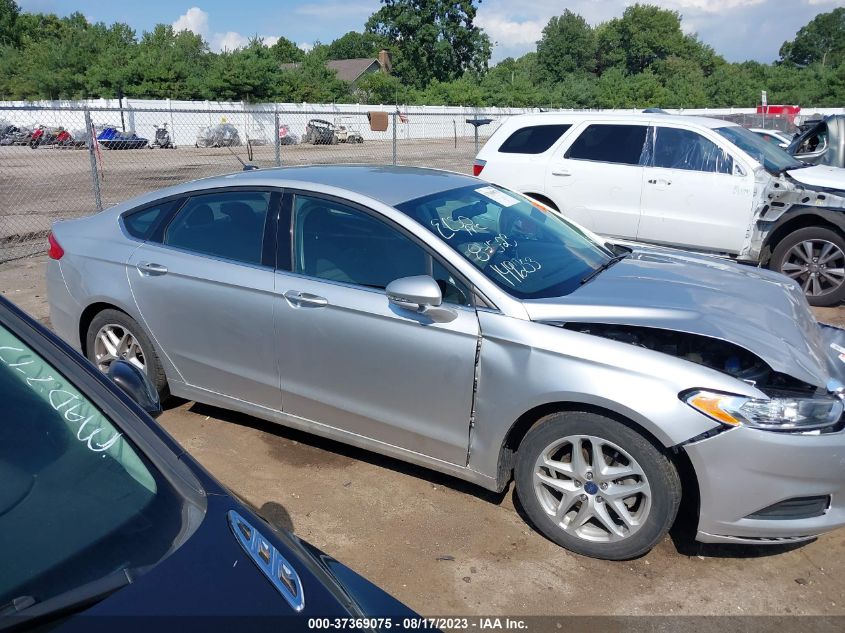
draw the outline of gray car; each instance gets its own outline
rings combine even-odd
[[[816,323],[797,284],[771,271],[655,247],[629,247],[604,241],[526,197],[469,176],[428,169],[368,166],[315,166],[253,171],[192,182],[134,199],[94,216],[54,224],[47,275],[52,326],[103,370],[120,357],[145,370],[160,392],[236,410],[441,471],[498,492],[514,478],[518,496],[535,528],[574,552],[607,559],[632,558],[650,550],[672,526],[683,496],[698,507],[697,539],[704,542],[779,543],[802,541],[845,524],[844,331]]]

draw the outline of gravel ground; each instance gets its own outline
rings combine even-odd
[[[189,402],[164,412],[159,422],[225,484],[278,525],[289,528],[374,581],[424,615],[683,615],[700,614],[741,615],[845,615],[845,530],[829,534],[801,547],[706,546],[693,542],[683,529],[676,530],[644,558],[618,563],[593,560],[573,555],[546,540],[524,523],[512,488],[498,495],[436,473],[239,414]],[[48,322],[43,273],[43,256],[0,265],[0,292],[44,322]],[[821,320],[845,325],[845,307],[816,311]]]

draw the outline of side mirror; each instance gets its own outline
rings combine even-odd
[[[438,307],[442,302],[442,296],[440,288],[435,280],[427,274],[397,279],[389,283],[386,288],[387,297],[390,302],[404,309],[423,313],[427,307]]]
[[[157,391],[142,370],[128,362],[123,360],[115,360],[110,364],[107,375],[112,381],[118,387],[131,398],[147,413],[153,418],[157,418],[162,412],[161,404]]]

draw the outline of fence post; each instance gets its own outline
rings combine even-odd
[[[281,146],[279,132],[280,134],[280,122],[278,110],[277,106],[274,112],[274,120],[275,132],[274,136],[275,152],[275,162],[276,166],[281,166],[281,162],[280,149]]]
[[[99,180],[97,168],[97,163],[95,153],[96,133],[91,119],[90,110],[86,107],[84,110],[84,115],[86,126],[91,138],[88,144],[89,159],[92,181],[94,198],[97,211],[99,212],[103,210]]]
[[[397,164],[397,114],[398,110],[392,113],[392,164],[395,165]]]

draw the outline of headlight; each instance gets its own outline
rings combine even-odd
[[[733,426],[743,425],[759,429],[789,431],[808,431],[835,426],[843,413],[843,402],[837,398],[831,397],[755,399],[739,396],[706,391],[694,391],[683,396],[682,399],[693,408],[718,421]]]

